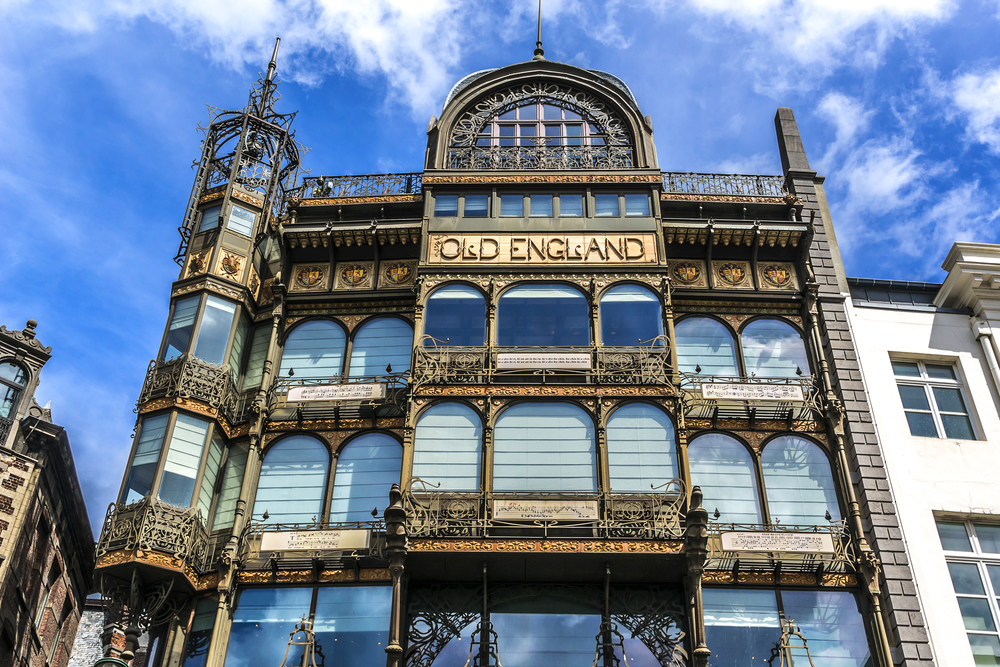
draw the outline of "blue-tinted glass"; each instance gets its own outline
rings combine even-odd
[[[528,285],[510,289],[500,297],[498,311],[498,346],[586,346],[590,344],[589,325],[589,309],[586,298],[576,289],[555,285],[549,286]]]
[[[576,124],[568,124],[565,126],[566,136],[566,145],[577,146],[582,145],[582,125]]]
[[[969,641],[971,646],[974,658],[974,664],[978,666],[991,666],[1000,665],[1000,639],[995,635],[968,634]]]
[[[911,435],[923,437],[939,437],[936,430],[931,413],[926,413],[905,412]]]
[[[945,431],[946,437],[950,438],[971,440],[975,439],[975,435],[973,431],[970,419],[967,416],[942,414],[941,418]],[[939,388],[934,388],[935,392]]]
[[[720,510],[719,522],[724,523],[738,523],[759,524],[761,520],[757,486],[750,453],[746,447],[732,437],[718,433],[710,433],[697,438],[688,446],[692,485],[700,486],[704,495],[703,505],[713,518],[715,509]]]
[[[173,313],[167,334],[166,346],[161,361],[170,359],[179,356],[187,351],[194,325],[200,298],[199,296],[194,296],[179,300],[175,303]]]
[[[413,329],[409,323],[399,318],[389,317],[370,319],[355,334],[350,358],[349,377],[358,378],[386,375],[390,366],[393,373],[404,373],[409,370],[413,340]]]
[[[530,200],[530,212],[532,217],[553,217],[553,195],[531,195]]]
[[[956,378],[953,366],[947,365],[943,365],[925,364],[926,371],[929,378],[936,379],[941,379],[956,380]]]
[[[570,194],[572,195],[560,195],[560,217],[583,217],[583,195]]]
[[[227,222],[227,227],[233,231],[246,236],[251,236],[255,219],[255,215],[253,212],[233,204]]]
[[[424,318],[425,322],[424,333],[437,339],[436,345],[446,344],[458,346],[481,346],[485,344],[486,330],[486,306],[485,299],[481,292],[470,287],[458,285],[450,285],[435,291],[428,299]]]
[[[498,118],[500,120],[512,120],[516,119],[516,109],[512,109],[499,115]]]
[[[289,635],[304,616],[309,616],[313,588],[285,588],[244,589],[240,592],[230,631],[225,667],[257,667],[261,665],[281,665],[288,647]],[[301,664],[301,648],[292,647],[289,651],[286,664],[291,665]]]
[[[158,492],[158,497],[165,502],[178,506],[187,507],[191,505],[193,492],[201,461],[209,425],[208,421],[196,418],[186,414],[178,414],[171,437],[163,473]]]
[[[592,664],[596,645],[595,636],[599,633],[601,620],[599,615],[553,614],[523,614],[491,613],[491,620],[498,635],[498,651],[500,660],[505,667],[574,667]]]
[[[464,217],[486,217],[488,214],[488,195],[465,195]]]
[[[389,620],[391,601],[391,588],[387,586],[340,586],[319,589],[317,593],[315,625],[317,647],[322,649],[325,665],[343,665],[348,666],[377,665],[385,661],[385,651],[388,641]]]
[[[516,195],[501,195],[501,217],[519,217],[523,216],[523,195],[518,194]]]
[[[132,503],[146,496],[151,490],[168,421],[169,415],[163,414],[143,420],[121,501],[125,503]]]
[[[939,410],[943,412],[952,412],[965,413],[967,412],[959,389],[946,387],[932,387],[933,393]]]
[[[985,595],[986,593],[979,571],[978,565],[974,563],[962,563],[948,562],[948,567],[955,593],[961,595]]]
[[[973,550],[964,524],[955,522],[943,522],[939,521],[936,525],[943,549],[947,551],[957,551],[970,552]]]
[[[27,380],[23,368],[18,365],[11,363],[0,364],[0,378],[4,379],[21,386],[25,385]]]
[[[521,125],[519,128],[519,134],[521,138],[520,145],[525,146],[533,146],[535,142],[536,131],[537,127],[534,125]]]
[[[810,368],[801,336],[790,324],[774,319],[760,319],[750,323],[742,331],[741,340],[747,374],[759,377],[796,377],[799,370],[802,375],[810,375]]]
[[[923,410],[930,411],[930,406],[923,386],[898,385],[898,389],[904,409]]]
[[[209,296],[203,313],[197,341],[193,355],[211,364],[220,364],[224,362],[230,334],[236,311],[236,304],[215,297]]]
[[[626,211],[626,216],[637,216],[641,217],[650,215],[649,208],[649,200],[647,195],[643,194],[628,194],[624,195]]]
[[[532,104],[520,107],[518,110],[518,117],[523,120],[533,120],[538,118],[537,109],[537,105],[533,103]]]
[[[981,551],[985,553],[996,554],[1000,553],[1000,525],[982,524],[976,523],[975,528]],[[997,590],[998,594],[1000,594],[1000,590]]]
[[[828,665],[832,667],[864,667],[870,663],[868,643],[863,620],[853,594],[849,592],[831,591],[782,591],[781,596],[785,617],[794,620],[807,640],[810,654],[815,665]],[[792,650],[792,658],[795,665],[809,664],[805,650]]]
[[[613,346],[637,346],[640,342],[648,344],[663,333],[662,310],[658,296],[649,289],[635,285],[621,285],[608,290],[602,297],[600,303],[601,335],[603,344]],[[664,345],[661,339],[654,344]]]
[[[526,403],[513,406],[504,411],[497,421],[494,433],[493,489],[500,492],[527,491],[564,491],[597,492],[593,421],[580,407],[565,403]]]
[[[458,213],[458,195],[439,195],[435,197],[435,208],[434,215],[440,217],[455,217]]]
[[[775,593],[771,591],[714,589],[706,588],[703,592],[704,613],[706,641],[712,653],[708,663],[713,667],[768,667],[772,649],[779,640],[781,635]]]
[[[341,451],[337,461],[330,518],[330,522],[371,521],[379,519],[388,504],[388,494],[393,483],[400,484],[402,459],[402,447],[394,438],[382,433],[370,433],[354,439]],[[371,515],[374,508],[376,516]]]
[[[262,521],[265,510],[269,514],[268,523],[307,523],[320,519],[330,457],[328,447],[316,439],[308,436],[291,436],[280,441],[267,450],[262,465],[253,512],[253,520]]]
[[[516,144],[514,138],[516,130],[516,126],[512,125],[501,125],[499,128],[499,146],[512,146]]]
[[[21,390],[8,386],[0,385],[0,417],[11,419],[14,417],[20,398]]]
[[[186,644],[183,663],[183,667],[205,667],[208,651],[213,632],[215,618],[218,606],[218,600],[213,597],[206,597],[198,600],[193,620]]]
[[[481,463],[482,423],[476,412],[467,405],[452,402],[432,406],[420,416],[416,426],[413,455],[412,475],[443,491],[473,492],[481,487]]]
[[[704,376],[738,376],[735,348],[732,335],[726,326],[714,319],[693,317],[684,319],[675,326],[675,335],[677,347],[678,365],[681,372],[693,373],[697,372]]]
[[[548,104],[543,104],[543,118],[546,120],[558,120],[562,119],[562,110],[560,107]]]
[[[908,362],[892,361],[891,363],[895,376],[920,377],[920,373],[918,364],[914,362]]]
[[[617,194],[612,195],[606,194],[599,194],[595,196],[596,217],[617,217],[619,214],[619,203]]]
[[[226,461],[212,525],[212,530],[216,530],[233,527],[235,519],[235,513],[242,485],[248,453],[248,446],[244,444],[231,447]]]
[[[828,525],[825,515],[828,510],[833,520],[840,520],[840,513],[829,460],[818,445],[798,436],[782,436],[766,444],[761,457],[761,463],[771,520],[786,525]]]
[[[652,405],[638,403],[624,406],[614,412],[607,425],[608,460],[612,493],[649,493],[678,476],[675,454],[675,440],[673,423],[665,413]]]
[[[198,232],[201,232],[217,228],[219,225],[222,208],[222,205],[216,205],[203,210],[198,230]]]
[[[340,326],[330,320],[312,320],[296,326],[287,337],[284,344],[279,373],[280,377],[288,377],[293,370],[295,379],[306,379],[329,378],[334,381],[339,378],[342,372],[344,350],[346,343],[346,335]]]

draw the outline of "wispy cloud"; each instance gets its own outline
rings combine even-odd
[[[955,112],[962,117],[966,125],[966,134],[969,140],[986,145],[992,153],[1000,155],[1000,68],[978,73],[968,73],[958,76],[950,85],[950,93]]]

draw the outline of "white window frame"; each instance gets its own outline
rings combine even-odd
[[[994,590],[991,578],[987,569],[987,565],[1000,566],[1000,554],[991,554],[982,551],[978,537],[975,530],[975,524],[991,524],[996,525],[996,518],[984,516],[980,518],[954,518],[946,516],[935,516],[935,523],[960,523],[964,525],[972,548],[972,552],[962,551],[950,551],[942,548],[947,562],[976,565],[986,592],[987,601],[992,614],[995,628],[993,631],[985,630],[974,630],[964,629],[967,635],[972,634],[996,637],[1000,638],[1000,602],[998,598],[1000,590]],[[955,593],[956,601],[960,598],[977,599],[984,599],[981,595],[963,594]]]
[[[947,435],[940,415],[964,416],[969,420],[973,440],[981,439],[973,416],[971,404],[961,379],[932,378],[928,375],[926,367],[928,363],[933,366],[946,366],[951,367],[956,378],[961,377],[957,363],[949,361],[943,361],[900,358],[891,358],[891,363],[917,363],[920,377],[898,375],[893,371],[895,383],[897,387],[901,385],[919,387],[923,388],[931,411],[903,408],[905,419],[905,413],[910,412],[924,414],[931,413],[938,439],[958,439]],[[965,413],[939,410],[933,391],[934,387],[957,389],[966,409]],[[929,436],[915,436],[911,433],[911,437],[931,437]]]

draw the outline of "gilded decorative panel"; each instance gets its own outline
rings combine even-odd
[[[334,290],[347,290],[368,289],[372,288],[374,275],[374,262],[370,261],[362,262],[341,262],[336,265]]]
[[[251,265],[250,270],[249,278],[247,282],[247,286],[255,302],[257,301],[260,293],[261,282],[256,268]]]
[[[793,291],[799,289],[797,277],[794,265],[790,263],[770,262],[758,263],[757,269],[758,273],[758,280],[761,290],[772,290]]]
[[[200,274],[208,272],[208,266],[212,249],[209,248],[198,252],[190,254],[186,268],[184,278],[188,278]]]
[[[223,249],[218,258],[213,273],[218,276],[232,281],[241,282],[246,262],[246,257],[242,255]]]
[[[273,282],[274,278],[269,278],[263,282],[261,289],[261,293],[259,301],[259,306],[263,306],[271,304],[273,301],[273,295],[271,286]]]
[[[668,262],[669,266],[669,274],[675,286],[683,288],[708,288],[708,280],[704,262],[700,260],[672,260]]]
[[[745,261],[726,260],[716,261],[712,260],[712,287],[723,289],[755,289],[751,278],[750,263]]]
[[[316,264],[293,264],[289,291],[294,293],[305,292],[326,292],[329,288],[330,276],[329,265],[324,263]]]
[[[440,552],[444,551],[465,552],[511,552],[534,553],[624,553],[647,554],[679,554],[684,552],[684,543],[678,540],[670,541],[657,540],[639,541],[598,540],[545,540],[527,539],[519,540],[497,539],[485,539],[445,540],[412,538],[409,543],[409,551],[414,552]]]
[[[417,260],[395,260],[393,261],[381,262],[378,283],[378,288],[391,288],[408,287],[413,285],[415,281],[417,269]]]
[[[430,234],[428,264],[539,264],[556,265],[575,264],[655,264],[657,260],[656,234],[640,232],[617,234],[596,233],[592,234],[555,235],[532,233],[504,233],[489,234]]]

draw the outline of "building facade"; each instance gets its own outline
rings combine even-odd
[[[98,579],[125,629],[124,661],[133,657],[141,631],[150,628],[152,665],[346,664],[431,665],[593,665],[929,664],[931,657],[846,318],[845,283],[820,179],[810,168],[790,109],[779,109],[775,122],[784,175],[743,176],[661,172],[650,119],[618,76],[546,61],[540,45],[533,60],[469,75],[456,85],[428,129],[426,160],[420,173],[295,178],[300,158],[288,116],[273,111],[274,59],[243,110],[219,113],[210,126],[183,225],[179,264],[160,353],[147,372],[129,468],[98,545]]]
[[[996,603],[1000,590],[1000,489],[996,482],[1000,467],[997,446],[1000,441],[997,389],[1000,377],[997,361],[998,304],[994,286],[1000,277],[1000,246],[974,243],[955,243],[942,266],[949,273],[943,284],[851,279],[851,319],[889,475],[898,504],[900,524],[913,560],[913,571],[938,665],[998,664],[1000,660],[1000,614]]]
[[[66,667],[86,597],[91,588],[94,559],[93,539],[66,432],[52,422],[51,409],[39,406],[34,397],[41,369],[50,358],[52,349],[41,344],[35,336],[36,321],[30,319],[23,330],[9,330],[0,325],[0,667]]]

